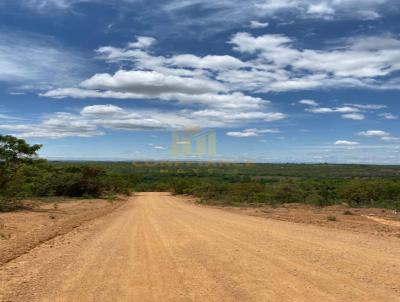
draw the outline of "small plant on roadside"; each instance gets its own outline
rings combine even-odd
[[[337,221],[337,220],[336,216],[332,215],[328,215],[330,216],[327,216],[327,220],[330,221]]]
[[[0,238],[1,240],[5,240],[9,239],[9,236],[5,235],[7,234],[1,233],[0,234]]]
[[[117,195],[113,194],[108,194],[103,196],[101,196],[109,202],[112,203],[116,201],[118,199]]]
[[[347,210],[343,212],[343,215],[354,215],[351,211]]]

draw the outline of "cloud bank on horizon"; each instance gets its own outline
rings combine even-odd
[[[52,157],[65,140],[70,140],[70,157],[80,157],[76,150],[85,139],[100,144],[102,136],[111,144],[128,133],[139,133],[143,155],[149,155],[144,146],[161,146],[154,156],[168,158],[168,148],[148,140],[149,132],[167,134],[167,130],[201,127],[216,128],[226,149],[220,148],[221,157],[240,159],[244,156],[259,161],[290,161],[400,163],[399,97],[400,83],[400,4],[393,0],[259,0],[252,3],[229,0],[218,1],[200,0],[150,2],[119,0],[40,0],[18,1],[7,0],[1,4],[0,39],[0,131],[37,141],[50,139],[51,148],[45,156]],[[28,18],[19,18],[18,13],[29,14]],[[109,150],[105,157],[110,157],[113,151]]]

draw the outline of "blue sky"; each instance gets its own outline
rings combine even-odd
[[[399,90],[400,86],[400,4],[395,0],[266,0],[245,1],[177,0],[153,1],[125,0],[1,0],[0,5],[0,133],[13,134],[44,145],[40,155],[52,159],[100,159],[105,160],[174,159],[170,151],[171,131],[196,128],[213,129],[217,132],[218,159],[225,160],[268,162],[311,162],[400,164]]]

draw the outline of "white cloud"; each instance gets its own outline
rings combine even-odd
[[[335,11],[332,6],[329,5],[325,2],[319,2],[321,3],[311,4],[309,5],[307,10],[307,14],[308,14],[319,17],[326,18],[332,18],[333,14],[334,16]]]
[[[261,135],[259,134],[274,133],[279,133],[281,132],[277,129],[265,129],[249,128],[251,129],[247,129],[240,131],[230,131],[226,133],[227,136],[238,137],[236,138],[253,137]]]
[[[160,96],[160,99],[173,101],[175,100],[183,104],[200,104],[204,105],[208,107],[216,108],[237,109],[247,110],[262,109],[266,105],[270,103],[270,101],[261,98],[244,95],[243,93],[239,92],[234,92],[230,94],[218,94],[208,93],[195,95],[179,94],[175,93],[171,94],[165,94]]]
[[[350,146],[359,145],[359,142],[354,141],[342,140],[338,140],[333,144],[336,145],[341,145]]]
[[[379,37],[356,37],[326,49],[300,49],[294,47],[294,40],[284,35],[271,34],[255,37],[246,32],[242,32],[234,35],[230,42],[234,45],[235,50],[255,56],[257,64],[254,68],[279,71],[281,79],[265,78],[256,80],[259,92],[281,91],[328,87],[360,87],[380,89],[393,88],[396,84],[382,85],[388,80],[376,79],[382,76],[387,76],[400,70],[400,41],[389,36]],[[253,70],[241,72],[253,74]],[[255,81],[254,77],[250,80]]]
[[[186,109],[177,111],[139,110],[134,110],[122,108],[114,105],[94,105],[83,107],[78,114],[74,114],[65,112],[59,112],[44,117],[39,123],[13,124],[0,124],[0,130],[22,137],[36,137],[57,139],[67,137],[88,137],[106,134],[105,130],[124,131],[151,130],[165,130],[182,129],[194,127],[230,128],[261,121],[271,116],[267,113],[253,111],[239,112],[235,110],[209,110],[195,111]],[[268,133],[277,133],[278,129],[249,129],[259,134]]]
[[[153,144],[149,144],[150,147],[156,150],[166,150],[166,148],[164,146],[160,145]]]
[[[135,48],[144,49],[148,48],[154,44],[156,43],[156,39],[152,37],[142,36],[138,36],[136,42],[132,42],[128,44],[128,47],[131,48]]]
[[[375,138],[379,138],[384,141],[390,143],[395,143],[400,142],[400,138],[392,135],[392,134],[385,131],[379,130],[369,130],[365,131],[362,131],[357,133],[357,135],[366,137]]]
[[[182,55],[177,55],[170,58],[167,62],[175,66],[192,68],[207,69],[217,70],[234,69],[241,68],[246,66],[246,64],[240,60],[234,57],[227,55],[208,55],[204,57],[199,57],[194,55],[188,54]]]
[[[170,56],[156,56],[144,50],[156,41],[150,37],[138,37],[138,41],[125,48],[106,46],[98,49],[97,53],[108,62],[130,61],[133,65],[132,70],[120,70],[113,73],[98,73],[80,83],[80,87],[57,88],[41,94],[45,96],[52,97],[139,99],[158,99],[168,101],[174,101],[184,104],[201,104],[212,107],[241,108],[253,108],[260,107],[268,102],[257,97],[245,96],[245,92],[255,93],[307,89],[316,89],[324,87],[397,87],[395,83],[384,85],[374,78],[383,75],[388,76],[392,71],[400,70],[400,41],[389,37],[353,39],[347,41],[342,45],[325,50],[298,49],[294,48],[292,39],[283,35],[266,35],[255,37],[247,33],[236,33],[230,42],[237,51],[254,56],[245,61],[229,55],[208,55],[201,57],[190,54],[182,54]],[[371,104],[363,105],[357,104],[335,108],[317,108],[316,103],[311,104],[310,100],[303,100],[303,104],[316,107],[308,110],[313,113],[353,113],[368,107],[375,109],[377,105]],[[376,46],[377,40],[380,46]]]
[[[365,118],[366,117],[362,114],[356,113],[350,113],[346,114],[343,114],[342,117],[343,119],[360,120],[364,120]]]
[[[359,109],[347,106],[342,106],[344,107],[339,107],[334,109],[334,112],[344,113],[348,113],[357,112],[359,111]]]
[[[131,99],[147,99],[158,98],[165,101],[178,102],[185,105],[195,104],[204,105],[208,107],[218,108],[235,109],[247,110],[254,109],[262,109],[263,105],[268,105],[269,101],[254,97],[244,95],[238,91],[231,94],[221,94],[207,93],[195,95],[189,95],[181,93],[166,93],[155,96],[143,94],[124,92],[106,91],[92,90],[76,88],[62,88],[49,91],[40,95],[60,99],[65,97],[80,98],[96,98]],[[281,119],[285,117],[285,116],[277,114],[267,114],[265,118],[272,118]]]
[[[387,106],[386,105],[378,104],[344,104],[353,107],[359,108],[360,109],[373,110],[377,110],[387,108]]]
[[[390,0],[352,0],[348,1],[328,0],[261,0],[256,3],[256,7],[263,13],[266,15],[278,15],[281,13],[293,12],[298,18],[314,18],[318,17],[324,19],[328,16],[332,18],[340,18],[373,19],[379,17],[379,11],[384,11],[390,7],[389,4],[394,2]]]
[[[228,136],[241,138],[246,137],[251,137],[258,136],[258,134],[254,132],[248,132],[244,131],[242,132],[238,132],[230,131],[232,132],[227,132],[226,135]]]
[[[299,104],[310,106],[316,106],[320,105],[314,100],[306,99],[302,100],[301,101],[300,99]]]
[[[277,112],[265,112],[253,111],[241,112],[233,111],[211,110],[207,109],[205,110],[195,111],[191,113],[192,116],[197,117],[205,118],[209,120],[218,121],[224,121],[230,123],[246,122],[248,123],[263,120],[261,121],[271,122],[278,121],[287,118],[287,115]]]
[[[109,104],[107,105],[96,105],[88,106],[84,107],[81,111],[82,116],[112,116],[121,114],[125,114],[123,109],[119,107],[114,105]]]
[[[278,112],[274,112],[276,113],[266,113],[265,112],[263,121],[269,122],[278,121],[284,119],[288,117],[288,115]]]
[[[101,74],[97,74],[86,80],[79,85],[85,89],[94,90],[98,89],[119,92],[127,92],[152,96],[156,96],[163,93],[174,93],[195,94],[199,94],[211,92],[220,92],[226,90],[224,86],[218,82],[207,79],[174,76],[172,75],[167,75],[154,71],[148,71],[134,70],[130,71],[120,70],[112,75],[105,73]]]
[[[395,142],[400,142],[400,137],[386,136],[388,137],[382,137],[381,139],[384,141],[388,142],[392,142],[397,143]]]
[[[224,55],[220,56],[209,55],[204,57],[199,57],[192,55],[178,55],[170,57],[157,57],[141,50],[133,50],[129,48],[107,47],[100,47],[97,51],[106,61],[115,62],[121,60],[134,60],[136,67],[132,70],[120,70],[112,74],[107,73],[97,74],[84,81],[77,87],[52,89],[40,95],[55,98],[63,98],[67,97],[78,98],[104,98],[127,99],[157,99],[165,101],[178,102],[182,104],[196,104],[216,108],[225,108],[246,110],[253,109],[262,109],[269,101],[256,97],[246,95],[229,87],[223,82],[209,76],[208,72],[201,70],[206,69],[217,71],[242,68],[247,64],[231,56]],[[285,117],[274,114],[266,116],[267,119],[279,120]]]
[[[383,113],[379,114],[379,116],[385,119],[391,120],[398,119],[398,116],[391,113]]]
[[[253,20],[251,21],[250,22],[249,27],[255,29],[261,28],[265,28],[269,26],[269,23],[267,22],[261,22]]]
[[[390,133],[380,130],[368,130],[366,131],[362,131],[357,133],[357,135],[368,137],[387,137],[391,136]]]
[[[316,108],[308,108],[304,110],[312,113],[330,113],[335,112],[335,110],[331,108],[325,107],[320,107]]]
[[[307,108],[304,110],[313,113],[322,113],[320,114],[327,113],[352,113],[359,112],[360,110],[356,108],[347,106],[344,106],[340,107],[333,108],[325,107]]]
[[[0,125],[0,130],[7,131],[20,137],[41,138],[46,138],[57,139],[67,137],[90,137],[104,134],[104,132],[100,131],[97,126],[88,121],[77,116],[69,113],[60,112],[55,114],[51,117],[46,119],[39,124],[28,124],[6,125]]]

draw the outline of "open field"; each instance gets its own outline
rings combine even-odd
[[[109,215],[99,217],[45,243],[0,268],[1,283],[0,296],[2,301],[328,301],[400,301],[400,239],[393,236],[385,237],[335,228],[255,217],[195,204],[189,198],[172,196],[168,193],[139,193]]]

